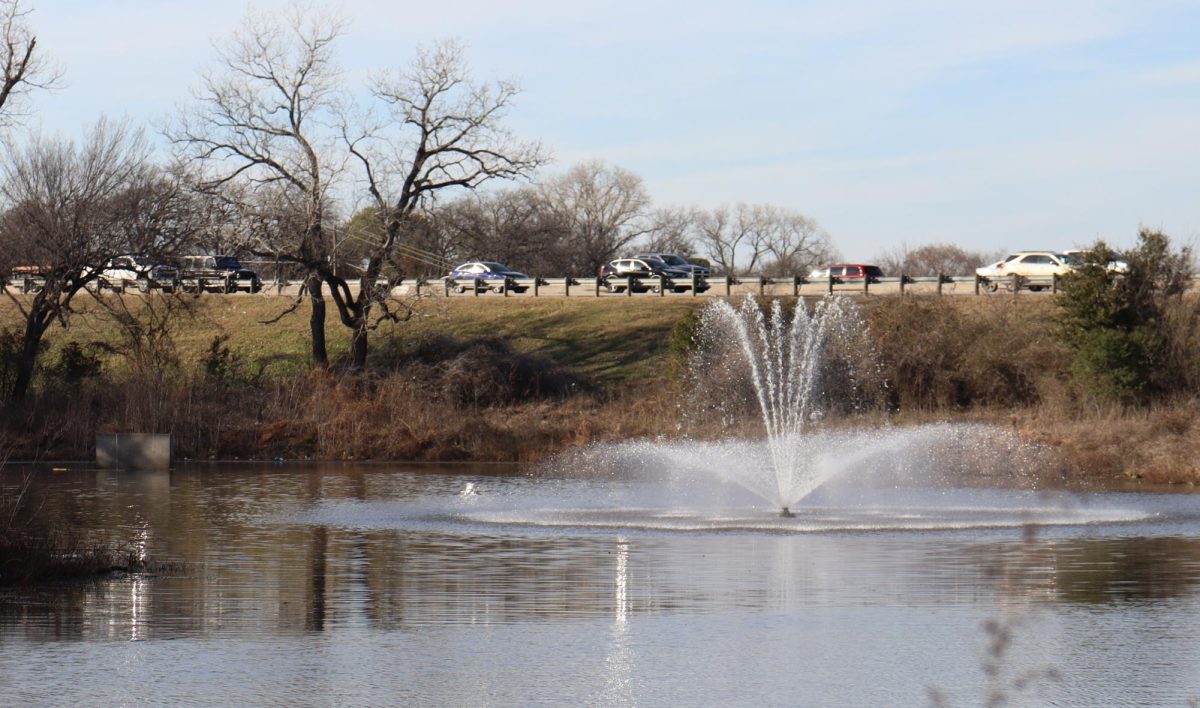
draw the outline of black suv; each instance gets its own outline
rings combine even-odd
[[[599,275],[609,292],[622,292],[628,287],[634,292],[659,291],[662,284],[661,278],[665,277],[668,281],[665,286],[677,292],[692,288],[692,276],[690,272],[673,267],[661,260],[649,257],[636,257],[616,259],[601,267]],[[707,289],[707,285],[703,285],[697,290]]]
[[[262,281],[256,272],[242,267],[237,257],[226,255],[183,256],[180,278],[187,288],[199,291],[211,290],[221,292],[232,292],[243,291],[257,294],[262,288]]]

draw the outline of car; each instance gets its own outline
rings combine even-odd
[[[179,277],[179,270],[175,267],[148,256],[138,255],[122,255],[109,259],[96,275],[95,281],[97,289],[107,288],[120,291],[133,287],[142,292],[148,292],[154,288],[167,292],[172,292],[178,287]]]
[[[808,279],[813,281],[826,280],[831,277],[843,281],[860,281],[866,278],[871,282],[875,282],[884,277],[884,273],[879,266],[867,264],[834,264],[819,267],[810,272]]]
[[[482,292],[490,289],[497,293],[508,292],[523,293],[529,286],[514,281],[529,280],[530,276],[510,268],[504,264],[492,261],[470,261],[457,266],[448,274],[447,279],[454,282],[457,292],[462,293],[468,289],[470,281],[474,281],[476,290]]]
[[[244,291],[254,293],[260,292],[263,286],[260,276],[254,271],[243,267],[238,258],[231,255],[192,255],[181,258],[182,267],[180,277],[187,287],[196,291],[207,290],[222,292],[231,292]]]
[[[661,284],[658,279],[665,277],[670,281],[667,287],[675,291],[690,289],[692,281],[692,273],[669,265],[660,259],[647,257],[617,258],[601,267],[600,276],[606,288],[611,292],[623,292],[628,288],[633,292],[660,291]],[[634,278],[632,286],[629,285],[630,278]]]
[[[1129,270],[1129,266],[1127,262],[1123,260],[1114,258],[1107,263],[1107,269],[1110,273],[1119,274],[1126,274]],[[1072,256],[1082,263],[1089,251],[1085,249],[1075,249],[1062,252],[1067,255]]]
[[[999,287],[996,281],[1015,276],[1030,278],[1048,278],[1058,275],[1062,275],[1076,268],[1080,263],[1077,257],[1065,253],[1052,251],[1020,251],[1010,254],[1000,261],[976,269],[976,275],[986,280],[988,289],[994,291]],[[1029,286],[1030,290],[1039,291],[1047,287],[1043,284],[1034,284]]]
[[[649,258],[663,261],[664,263],[673,268],[706,277],[710,275],[710,269],[704,266],[689,262],[686,258],[675,254],[663,253],[646,253],[633,256],[636,258]]]

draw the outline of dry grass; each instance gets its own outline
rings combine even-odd
[[[177,366],[142,366],[119,351],[120,333],[93,307],[68,330],[55,332],[45,364],[50,368],[68,340],[101,354],[102,374],[70,382],[42,381],[34,406],[8,414],[10,428],[19,432],[21,453],[76,457],[86,455],[98,429],[174,432],[179,454],[190,457],[454,460],[532,460],[591,441],[689,434],[704,436],[727,434],[729,429],[688,419],[678,403],[687,400],[672,349],[672,329],[704,303],[687,299],[431,299],[421,302],[412,320],[374,335],[372,369],[364,374],[309,372],[306,364],[307,318],[303,309],[274,325],[261,324],[287,305],[279,297],[203,297],[192,318],[171,334]],[[886,416],[899,423],[954,419],[998,424],[1060,449],[1068,472],[1080,477],[1195,483],[1200,449],[1195,393],[1148,410],[1091,407],[1066,375],[1068,355],[1055,336],[1056,309],[1049,298],[953,298],[909,297],[864,299],[880,372],[887,379]],[[347,332],[332,322],[328,332],[334,356],[345,350]],[[1178,315],[1180,331],[1195,336],[1191,311]],[[2,304],[0,324],[15,324],[12,305]],[[1172,354],[1197,362],[1187,345]]]
[[[958,410],[972,408],[1031,406],[1048,400],[1047,393],[1056,392],[1070,355],[1054,336],[1054,308],[1047,300],[1017,301],[1010,298],[961,299],[926,297],[882,300],[870,313],[869,322],[878,357],[888,382],[891,405],[898,410]]]
[[[1193,486],[1200,482],[1200,421],[1195,412],[1200,408],[1200,400],[1186,399],[1145,409],[1124,409],[1116,407],[1081,412],[1069,419],[1035,410],[1020,422],[1031,437],[1058,448],[1066,469],[1083,478],[1138,481],[1155,484],[1180,484]]]

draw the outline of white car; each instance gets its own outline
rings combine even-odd
[[[990,282],[990,289],[994,291],[998,286],[998,282],[1015,275],[1028,278],[1047,279],[1070,272],[1079,265],[1079,260],[1074,256],[1064,253],[1048,251],[1021,251],[1009,255],[1001,261],[976,269],[976,275],[986,279]],[[1041,284],[1029,285],[1030,290],[1037,291],[1047,287]]]
[[[1128,273],[1129,269],[1129,265],[1126,261],[1118,259],[1114,259],[1107,262],[1107,269],[1110,273],[1123,274]],[[1087,250],[1066,250],[1064,253],[1075,258],[1081,262],[1083,261],[1085,256],[1088,252]]]
[[[146,256],[124,255],[111,258],[99,272],[96,281],[98,287],[123,291],[128,288],[133,287],[142,292],[149,292],[152,288],[170,292],[176,288],[180,273],[176,267],[158,262]]]

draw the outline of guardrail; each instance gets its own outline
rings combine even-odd
[[[491,292],[504,297],[519,296],[603,297],[645,295],[664,297],[732,296],[736,293],[782,296],[823,295],[837,292],[882,295],[930,294],[983,295],[1002,292],[1014,295],[1022,293],[1057,293],[1060,287],[1060,276],[1009,276],[993,279],[975,275],[939,275],[933,276],[903,276],[851,279],[832,277],[813,280],[802,276],[771,278],[763,276],[671,279],[664,276],[611,278],[587,277],[524,278],[499,280],[434,278],[415,278],[381,282],[380,290],[392,295],[409,296],[479,297]],[[7,287],[24,294],[36,292],[44,286],[44,279],[36,275],[18,274],[7,280]],[[302,280],[262,281],[261,295],[296,294],[302,284]],[[228,282],[194,283],[181,280],[179,284],[186,291],[231,294],[237,291]],[[1200,290],[1200,275],[1191,279],[1190,288]],[[205,288],[214,284],[222,287]]]
[[[496,280],[415,279],[407,285],[417,295],[440,293],[446,296],[469,293],[477,297],[490,291],[505,296],[530,292],[535,296],[542,295],[545,288],[562,289],[557,294],[570,297],[574,288],[582,288],[587,295],[598,297],[608,292],[631,296],[635,293],[649,293],[664,297],[669,292],[689,294],[694,297],[704,294],[730,297],[734,291],[776,295],[789,293],[793,296],[857,292],[864,295],[877,294],[904,295],[914,291],[940,295],[948,293],[982,295],[1003,291],[1015,295],[1023,291],[1057,293],[1060,287],[1060,276],[1008,276],[992,279],[977,275],[957,275],[939,274],[934,276],[902,276],[870,278],[844,278],[832,277],[814,279],[798,276],[780,278],[754,277],[693,278],[689,281],[672,280],[661,276],[649,278],[539,278]],[[1200,287],[1200,276],[1192,279],[1190,288]],[[393,287],[405,286],[402,280]]]

